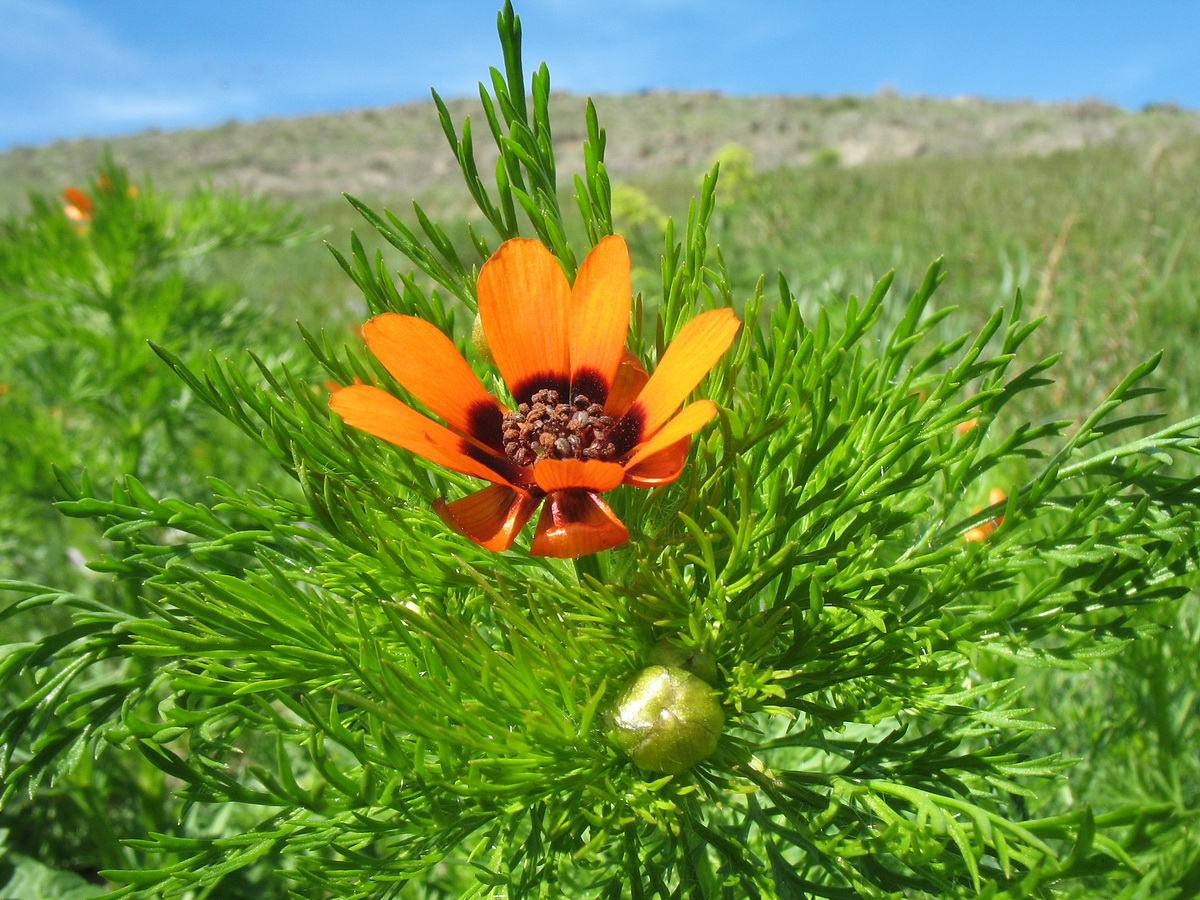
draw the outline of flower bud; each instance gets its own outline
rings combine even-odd
[[[705,682],[686,670],[673,666],[654,665],[641,670],[621,691],[608,715],[610,740],[640,767],[653,772],[672,775],[682,773],[711,755],[717,746],[724,722],[724,715],[715,691]]]

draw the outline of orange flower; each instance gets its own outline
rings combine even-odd
[[[82,191],[72,186],[67,186],[63,191],[64,204],[63,211],[68,218],[77,223],[86,223],[92,219],[93,205],[91,198]]]
[[[964,532],[962,539],[967,542],[979,542],[988,538],[1003,521],[1004,517],[1000,515],[984,522]],[[993,488],[989,493],[988,502],[989,506],[995,506],[1004,502],[1007,498],[1006,492],[998,488]],[[977,506],[973,508],[973,514],[978,513],[981,508]]]
[[[96,184],[99,191],[107,193],[113,189],[112,179],[106,174],[101,174],[97,180]],[[129,184],[126,189],[126,193],[128,197],[133,198],[137,196],[139,190],[137,186],[133,184]]]
[[[441,425],[376,386],[350,385],[334,393],[329,405],[345,422],[453,470],[492,482],[488,487],[454,501],[436,500],[435,510],[450,527],[489,550],[506,550],[536,509],[542,507],[530,550],[533,555],[575,557],[614,547],[628,539],[627,529],[599,495],[622,484],[649,487],[673,481],[682,471],[691,435],[715,416],[716,406],[702,399],[675,414],[687,396],[729,347],[740,325],[730,309],[707,311],[682,327],[651,377],[623,346],[628,325],[631,294],[629,253],[622,238],[608,235],[597,244],[582,263],[572,288],[555,258],[539,241],[517,238],[505,242],[481,268],[477,286],[480,319],[491,353],[518,407],[512,411],[489,393],[449,338],[428,321],[388,312],[368,321],[362,330],[370,350],[405,389],[446,423]]]

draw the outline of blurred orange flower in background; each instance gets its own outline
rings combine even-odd
[[[989,537],[1004,520],[1004,516],[1000,515],[984,522],[964,532],[962,537],[965,542],[977,542],[982,541]],[[994,488],[989,492],[988,505],[993,506],[1004,502],[1007,498],[1006,492],[998,488]],[[976,505],[973,509],[973,514],[980,512],[982,508]]]
[[[74,186],[67,186],[62,193],[64,201],[63,211],[67,218],[76,223],[85,224],[91,220],[93,211],[93,202],[89,196]]]
[[[106,174],[101,174],[96,183],[97,188],[103,192],[110,192],[113,188],[112,179]],[[126,190],[127,195],[131,198],[136,197],[139,191],[137,185],[129,184]]]
[[[683,325],[651,376],[624,347],[631,300],[630,258],[623,238],[608,235],[595,246],[582,263],[572,287],[554,256],[539,241],[517,238],[505,242],[482,267],[477,284],[479,314],[487,344],[517,407],[511,410],[489,393],[450,339],[432,324],[416,317],[385,312],[364,324],[363,335],[371,351],[410,394],[446,423],[437,422],[378,387],[352,384],[333,393],[329,405],[345,422],[453,470],[492,482],[490,486],[455,501],[436,500],[435,510],[450,527],[487,549],[506,550],[539,506],[541,510],[530,551],[534,556],[577,557],[617,546],[629,538],[626,527],[598,495],[622,484],[649,487],[673,481],[682,471],[692,434],[716,416],[716,405],[700,399],[675,414],[688,395],[730,346],[740,324],[730,309],[709,310]]]
[[[94,204],[92,199],[88,194],[72,185],[63,188],[62,196],[64,201],[63,210],[66,217],[73,222],[77,230],[81,232],[85,231],[88,223],[93,219],[94,211]],[[96,180],[96,189],[103,194],[111,193],[114,189],[112,181],[107,174],[103,174]],[[136,185],[128,185],[126,193],[128,197],[133,198],[138,195],[138,189]]]

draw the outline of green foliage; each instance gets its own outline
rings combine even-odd
[[[141,804],[161,803],[178,821],[132,816],[103,873],[116,897],[529,897],[939,897],[1168,896],[1195,876],[1195,853],[1164,866],[1162,852],[1185,847],[1197,806],[1188,766],[1169,745],[1190,739],[1192,690],[1155,698],[1157,737],[1113,741],[1131,770],[1147,745],[1164,751],[1156,802],[1130,803],[1122,791],[1044,809],[1070,763],[1013,678],[1023,668],[1063,679],[1135,654],[1160,677],[1128,684],[1131,693],[1166,691],[1166,668],[1187,657],[1197,631],[1189,625],[1165,643],[1159,625],[1188,600],[1200,555],[1196,418],[1165,426],[1149,406],[1158,356],[1132,369],[1078,422],[1026,413],[1052,384],[1056,355],[1036,349],[1039,321],[1018,297],[965,332],[935,296],[944,277],[939,262],[903,297],[888,274],[865,296],[814,303],[780,278],[740,293],[711,234],[717,182],[710,173],[679,231],[668,221],[655,296],[636,299],[628,346],[651,367],[683,324],[704,308],[738,307],[744,329],[700,390],[721,406],[719,421],[695,438],[688,468],[669,486],[609,494],[632,539],[626,546],[572,563],[511,551],[493,554],[446,530],[430,502],[464,492],[472,481],[346,427],[330,413],[316,377],[276,359],[196,359],[160,338],[158,349],[190,396],[219,412],[295,481],[299,492],[210,481],[211,498],[169,496],[134,468],[106,492],[95,478],[61,476],[66,517],[95,523],[113,546],[89,565],[111,582],[109,594],[6,581],[5,624],[65,610],[65,626],[3,647],[0,677],[29,688],[0,718],[3,804],[87,783],[92,759],[140,759]],[[582,251],[567,241],[576,226],[593,243],[613,229],[603,132],[589,107],[584,171],[575,180],[578,226],[561,210],[543,66],[526,96],[518,21],[508,5],[498,19],[505,66],[480,93],[498,157],[493,186],[479,175],[469,122],[458,128],[440,102],[445,133],[486,224],[469,231],[467,253],[419,206],[414,227],[353,200],[370,225],[416,268],[395,278],[356,236],[337,259],[375,311],[420,314],[469,347],[475,268],[498,242],[527,229],[548,244],[571,274]],[[682,774],[653,777],[606,739],[609,708],[634,673],[660,661],[668,643],[673,661],[705,669],[727,721],[714,755]],[[305,340],[328,379],[402,390],[363,349],[305,331]],[[996,525],[981,542],[962,537],[985,522]]]
[[[730,143],[723,146],[715,153],[710,161],[710,166],[720,166],[723,192],[728,201],[735,202],[746,199],[745,194],[751,189],[754,183],[754,158],[751,150],[743,145],[735,143]]]
[[[71,220],[59,204],[39,195],[30,197],[31,213],[0,223],[0,288],[5,326],[0,333],[0,399],[6,424],[0,436],[0,543],[22,577],[55,578],[68,566],[65,535],[59,534],[61,518],[49,510],[47,501],[57,496],[52,468],[86,465],[101,482],[130,473],[155,489],[195,499],[207,494],[207,485],[195,473],[196,464],[227,470],[245,456],[248,444],[227,445],[231,432],[213,425],[220,420],[196,409],[191,396],[151,352],[146,341],[162,343],[196,363],[211,351],[240,350],[252,341],[264,352],[283,352],[280,342],[262,340],[262,308],[208,276],[207,260],[213,253],[252,246],[279,246],[300,236],[299,223],[265,203],[200,189],[177,203],[157,193],[150,184],[132,185],[121,168],[106,160],[86,190],[87,208]],[[247,477],[266,475],[261,465]]]
[[[5,892],[5,896],[46,898],[50,900],[84,900],[101,896],[105,892],[103,888],[89,884],[78,876],[67,872],[56,871],[38,863],[32,859],[14,854],[0,863],[0,888]]]
[[[632,237],[639,238],[644,234],[659,234],[666,227],[667,217],[657,206],[646,192],[630,184],[619,183],[611,185],[611,202],[612,218],[616,228],[628,241]]]
[[[284,484],[276,468],[249,451],[252,445],[196,399],[150,349],[150,339],[197,363],[211,352],[242,352],[250,343],[274,357],[296,354],[264,329],[264,309],[236,293],[237,286],[213,279],[210,261],[214,255],[244,248],[284,246],[303,234],[296,219],[263,202],[201,189],[176,202],[145,184],[132,185],[122,169],[106,159],[80,199],[68,207],[34,194],[28,214],[0,222],[0,287],[6,325],[0,339],[0,415],[0,551],[6,578],[48,581],[118,610],[128,608],[136,588],[104,580],[80,564],[118,546],[91,528],[64,518],[49,505],[63,496],[54,472],[86,467],[97,484],[126,475],[142,479],[151,490],[192,502],[212,495],[202,469],[212,464],[233,481]],[[133,859],[115,836],[168,825],[176,816],[158,770],[148,763],[109,752],[79,763],[53,785],[43,785],[36,801],[10,801],[0,818],[9,828],[6,856],[13,868],[7,890],[20,897],[93,896],[95,888],[69,888],[75,875],[38,868],[29,856],[88,873],[98,865],[129,865]],[[45,700],[54,690],[7,665],[0,714],[8,729],[34,738],[45,716],[29,718],[29,697]],[[4,610],[6,640],[19,647],[66,626],[67,614],[54,607],[14,619],[15,607]],[[112,665],[90,690],[117,691],[130,673]],[[49,759],[62,748],[51,739],[34,750]],[[120,709],[120,694],[107,693],[109,714]]]

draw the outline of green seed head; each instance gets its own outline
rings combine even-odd
[[[635,764],[648,771],[665,774],[680,774],[710,756],[717,746],[724,722],[724,715],[715,691],[704,681],[682,668],[657,665],[643,669],[622,689],[609,713],[609,737]]]

